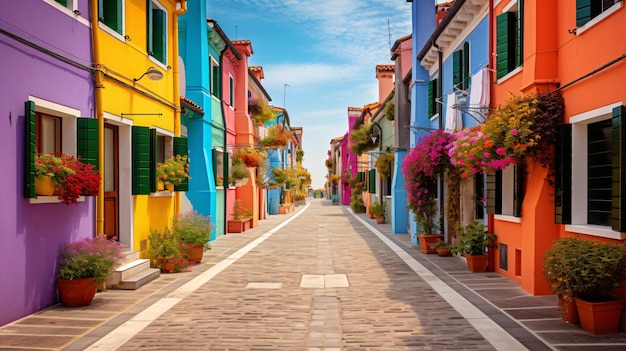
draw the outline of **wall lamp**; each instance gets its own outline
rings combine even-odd
[[[373,144],[378,145],[376,144],[382,143],[382,129],[380,125],[376,122],[374,122],[372,126],[372,133],[369,135],[371,139]],[[381,144],[380,146],[379,144],[379,150],[380,148]]]
[[[143,77],[147,75],[147,77],[151,80],[157,81],[162,79],[163,77],[163,73],[154,67],[150,67],[149,69],[138,78],[134,78],[133,81],[136,82],[143,78]]]

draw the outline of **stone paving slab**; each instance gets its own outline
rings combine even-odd
[[[377,225],[364,215],[353,216],[344,206],[330,206],[330,201],[317,199],[306,211],[270,217],[256,228],[238,235],[226,235],[213,242],[213,250],[206,252],[202,263],[183,273],[165,275],[135,291],[112,290],[98,294],[92,306],[75,309],[58,306],[33,315],[0,329],[0,350],[86,350],[121,330],[128,331],[118,350],[306,350],[310,351],[367,350],[491,350],[505,334],[477,332],[487,320],[472,321],[459,312],[455,297],[432,287],[433,277],[486,316],[530,350],[626,350],[626,336],[622,333],[605,336],[593,336],[562,322],[553,296],[536,297],[527,295],[517,284],[495,273],[469,273],[462,258],[425,255],[411,247],[408,235],[390,234],[390,224]],[[303,275],[322,276],[322,283],[308,288],[301,287]],[[403,249],[404,253],[394,252],[372,229]],[[220,267],[220,271],[201,283],[189,284]],[[414,272],[415,264],[423,265],[428,281]],[[270,230],[285,220],[294,220],[278,230]],[[137,333],[131,332],[133,324],[142,326]],[[46,335],[47,330],[60,332],[53,337]],[[416,261],[407,266],[407,258]],[[97,350],[114,350],[103,346]]]

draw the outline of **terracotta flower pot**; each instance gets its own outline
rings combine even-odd
[[[385,217],[383,216],[377,216],[376,219],[376,223],[379,224],[383,224],[385,220]]]
[[[436,248],[436,251],[438,255],[442,257],[449,256],[450,252],[450,249],[446,247],[439,247],[441,248]]]
[[[420,248],[422,253],[430,254],[434,254],[437,253],[435,249],[431,248],[431,244],[434,244],[439,238],[439,240],[443,240],[444,236],[443,234],[436,234],[432,235],[418,235],[419,242],[420,244]]]
[[[89,278],[75,279],[72,280],[57,278],[57,281],[59,296],[63,304],[69,307],[77,307],[90,305],[95,295],[97,288],[97,284],[93,277]]]
[[[189,260],[198,263],[200,263],[202,259],[204,251],[204,245],[202,244],[195,244],[189,248]]]
[[[610,334],[618,332],[621,315],[622,301],[594,302],[589,302],[576,298],[574,298],[577,308],[581,326],[582,329],[594,335],[603,334]]]
[[[471,255],[463,254],[466,259],[469,271],[474,272],[486,272],[488,260],[488,256],[486,255]]]

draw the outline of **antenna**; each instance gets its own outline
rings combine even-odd
[[[387,19],[388,25],[388,36],[389,44],[390,52],[392,47],[391,41],[392,33],[391,35],[390,28],[390,22],[389,18]]]
[[[237,37],[237,31],[238,27],[239,26],[235,25],[235,40],[239,39]]]

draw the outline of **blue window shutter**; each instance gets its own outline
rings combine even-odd
[[[94,171],[99,169],[98,140],[98,120],[94,118],[77,118],[77,153],[83,163],[87,163],[93,166]]]
[[[132,195],[149,195],[151,191],[151,135],[149,127],[133,126],[132,129]]]
[[[175,156],[177,155],[184,156],[188,156],[188,139],[183,137],[174,137],[173,142],[173,152]],[[189,186],[188,179],[186,179],[179,184],[175,186],[175,191],[189,191]],[[189,163],[189,160],[186,161]]]
[[[36,123],[35,102],[31,101],[25,101],[25,130],[24,139],[25,143],[24,154],[24,198],[35,198],[35,189],[34,185],[35,179],[35,171],[34,164],[36,151],[35,147],[36,137]]]
[[[624,106],[618,106],[612,110],[612,139],[613,143],[612,158],[612,180],[613,184],[612,189],[612,218],[611,222],[613,231],[626,232],[626,192],[624,188],[626,185],[626,173],[624,167],[626,160],[626,152],[624,152],[624,136],[623,119],[625,108]]]

